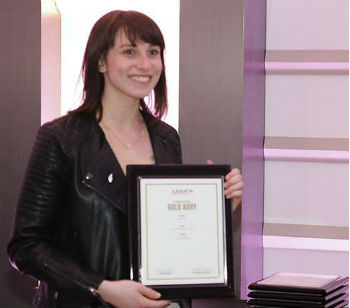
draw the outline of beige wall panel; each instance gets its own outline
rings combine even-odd
[[[348,49],[348,39],[349,35],[348,30],[348,0],[267,0],[267,24],[266,49]]]
[[[310,250],[287,249],[264,248],[264,277],[272,274],[276,272],[292,272],[301,273],[324,274],[344,275],[348,275],[349,254],[346,252],[332,251]]]
[[[264,219],[265,223],[276,223],[337,226],[347,226],[349,214],[348,209],[348,189],[349,185],[348,176],[348,163],[342,163],[293,162],[284,161],[265,161],[265,174]]]
[[[349,133],[348,126],[349,103],[348,102],[348,76],[344,75],[338,75],[334,76],[326,75],[266,75],[266,85],[265,136],[310,137],[337,138],[347,138]]]

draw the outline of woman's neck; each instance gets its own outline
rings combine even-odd
[[[129,129],[135,126],[135,123],[142,120],[142,118],[139,109],[139,100],[125,100],[115,99],[114,101],[111,99],[107,99],[106,97],[102,97],[102,101],[103,113],[101,121],[101,125],[102,124],[109,127],[118,129],[120,130]]]

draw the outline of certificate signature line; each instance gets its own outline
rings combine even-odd
[[[176,228],[171,229],[173,230],[183,231],[186,230],[194,230],[194,228],[189,227],[185,228],[187,227],[180,227]]]

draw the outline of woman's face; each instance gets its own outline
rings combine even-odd
[[[131,98],[138,101],[149,94],[154,88],[158,82],[162,70],[161,51],[159,46],[154,46],[143,41],[136,41],[133,46],[123,31],[119,31],[116,36],[115,43],[113,47],[108,52],[105,59],[100,62],[99,71],[104,74],[104,79],[105,83],[104,94],[109,94],[116,95],[121,98]]]

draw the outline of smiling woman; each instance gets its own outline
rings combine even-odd
[[[179,112],[178,108],[179,76],[179,44],[180,0],[167,1],[159,0],[107,0],[95,1],[77,0],[73,1],[61,0],[55,0],[58,8],[61,14],[62,33],[61,38],[62,51],[61,104],[61,114],[65,114],[66,112],[79,106],[81,102],[82,82],[79,78],[81,60],[89,32],[93,24],[99,17],[112,10],[118,9],[127,10],[135,10],[146,14],[156,21],[162,31],[167,47],[165,57],[168,91],[169,106],[165,121],[176,129],[178,126],[178,116]]]
[[[126,166],[138,164],[181,164],[182,160],[180,139],[176,130],[161,120],[167,109],[167,93],[164,58],[164,39],[159,27],[151,18],[139,12],[118,10],[109,12],[97,20],[90,33],[83,58],[82,75],[84,84],[82,105],[64,116],[43,125],[39,130],[28,165],[17,207],[13,236],[8,246],[8,253],[12,265],[23,273],[40,281],[34,301],[34,307],[106,307],[106,302],[116,307],[166,307],[170,302],[161,299],[161,294],[139,282],[130,280],[126,184]],[[236,168],[226,175],[225,195],[229,198],[241,197],[242,184],[241,176]],[[154,105],[148,106],[143,98],[154,91]]]
[[[104,307],[107,302],[117,307],[166,307],[170,302],[160,299],[160,294],[140,283],[129,280],[128,229],[126,214],[126,184],[125,169],[127,164],[182,163],[180,140],[176,130],[160,120],[167,107],[167,96],[164,66],[164,40],[160,30],[153,20],[141,13],[133,11],[112,11],[99,19],[92,28],[85,51],[82,68],[84,87],[82,105],[67,115],[45,124],[40,128],[33,149],[20,195],[13,235],[8,247],[9,258],[15,268],[41,282],[36,292],[34,307]],[[154,109],[149,108],[142,99],[154,90]],[[73,238],[67,244],[66,238]]]

